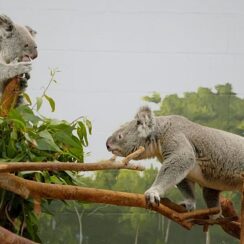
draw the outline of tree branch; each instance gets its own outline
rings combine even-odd
[[[81,187],[65,185],[57,185],[37,182],[29,180],[24,179],[7,173],[1,173],[0,178],[0,187],[4,189],[9,190],[9,185],[11,185],[11,191],[25,198],[31,197],[36,198],[36,197],[48,199],[73,200],[79,200],[83,201],[99,203],[110,204],[121,206],[125,206],[145,208],[147,209],[148,207],[146,203],[144,195],[140,194],[131,193],[123,192],[118,192],[109,190],[97,189]],[[182,226],[188,229],[192,228],[192,224],[185,221],[179,221],[178,213],[174,210],[173,210],[162,204],[159,205],[152,208],[152,210],[160,213],[178,223]],[[20,186],[24,191],[19,190]]]
[[[0,227],[0,243],[9,244],[35,244],[37,243],[32,241],[17,235],[9,231],[2,227]]]
[[[48,199],[76,200],[80,200],[84,201],[122,206],[138,207],[148,209],[145,199],[144,195],[140,194],[131,193],[123,192],[119,192],[108,190],[88,188],[82,187],[63,185],[58,185],[43,183],[36,182],[28,180],[6,173],[2,173],[0,179],[0,186],[8,191],[9,185],[13,186],[11,190],[25,198],[31,197],[36,198],[36,197]],[[152,207],[152,211],[153,210],[160,213],[187,229],[191,229],[192,223],[187,221],[184,219],[187,214],[187,218],[196,216],[200,217],[204,215],[206,216],[217,213],[219,210],[215,208],[211,209],[207,209],[194,211],[190,213],[181,213],[178,212],[161,203],[159,206]],[[18,190],[22,187],[25,191]],[[2,184],[2,182],[8,182],[8,184]]]
[[[119,169],[126,169],[143,171],[145,169],[143,166],[129,163],[130,164],[125,164],[122,162],[109,160],[105,160],[95,163],[73,163],[65,162],[67,163],[55,162],[57,163],[51,162],[35,162],[31,163],[19,162],[14,163],[0,164],[0,173],[4,173],[8,172],[10,173],[22,171],[36,171],[40,170],[41,171],[45,170],[50,171],[63,171],[67,170],[72,171],[94,171],[98,170]]]
[[[115,161],[115,158],[108,160],[104,160],[99,162],[93,163],[71,163],[67,162],[63,163],[59,162],[37,162],[29,163],[23,162],[13,163],[13,162],[5,164],[0,164],[0,173],[6,173],[6,172],[10,173],[22,171],[33,171],[37,170],[58,171],[63,171],[67,170],[74,171],[91,171],[113,169],[123,169],[138,170],[142,171],[146,168],[140,165],[130,164],[129,162],[140,155],[140,154],[146,150],[142,147],[139,148],[139,149],[126,157],[120,162],[121,161]]]

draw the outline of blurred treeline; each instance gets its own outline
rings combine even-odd
[[[149,210],[134,208],[74,202],[65,203],[57,201],[53,201],[50,205],[47,205],[40,219],[39,226],[39,233],[43,243],[49,243],[53,244],[57,243],[108,244],[161,244],[192,243],[205,244],[205,235],[200,227],[195,227],[190,231],[186,230],[174,223],[170,222],[162,216]],[[180,96],[174,94],[162,97],[157,93],[144,97],[144,100],[156,103],[158,107],[154,114],[161,115],[176,114],[185,116],[191,120],[204,125],[221,129],[243,135],[244,131],[244,99],[234,92],[231,85],[228,83],[223,85],[217,85],[214,91],[208,88],[204,88],[200,87],[196,92],[188,92]],[[152,183],[157,172],[157,167],[152,166],[143,173],[125,170],[100,171],[94,174],[81,176],[79,180],[83,186],[139,193],[143,193]],[[225,233],[219,226],[210,227],[211,244],[219,243],[238,243],[238,241]],[[223,194],[234,202],[238,211],[240,207],[240,194],[228,192]],[[180,193],[175,187],[166,195],[172,200],[176,202],[182,200]],[[197,208],[206,207],[201,196],[201,189],[197,186]]]

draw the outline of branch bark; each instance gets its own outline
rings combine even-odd
[[[10,190],[19,195],[25,198],[31,197],[36,198],[36,197],[48,199],[73,200],[78,200],[97,203],[110,204],[114,205],[123,206],[138,207],[148,209],[145,199],[144,195],[140,194],[131,193],[123,192],[119,192],[108,190],[89,188],[73,186],[65,185],[58,185],[43,183],[36,182],[28,180],[6,173],[1,173],[0,178],[0,187],[7,190]],[[187,229],[191,229],[192,224],[185,221],[179,221],[178,213],[174,210],[169,208],[161,203],[159,206],[152,207],[152,211],[153,210],[160,213],[181,225],[182,226]]]
[[[35,244],[37,243],[32,241],[17,235],[9,231],[2,227],[0,227],[0,243],[9,244]]]
[[[145,169],[143,166],[130,163],[126,164],[122,162],[109,160],[105,160],[95,163],[73,163],[65,162],[67,163],[55,162],[57,163],[51,162],[35,162],[31,163],[19,162],[14,163],[0,164],[0,173],[10,172],[8,173],[10,173],[22,171],[36,171],[40,170],[41,171],[45,170],[50,171],[63,171],[67,170],[72,171],[94,171],[98,170],[119,169],[126,169],[143,171]]]

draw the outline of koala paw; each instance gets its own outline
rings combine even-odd
[[[217,214],[211,215],[208,217],[213,220],[220,219],[220,218],[224,218],[224,216],[222,214],[222,209],[219,210],[221,211]]]
[[[185,200],[178,203],[180,205],[186,208],[187,211],[192,211],[196,209],[196,204],[195,200],[189,199],[185,199]]]
[[[153,189],[150,189],[148,190],[144,193],[146,201],[148,207],[151,208],[153,206],[159,206],[160,202],[160,196],[158,191]]]
[[[17,75],[20,75],[25,73],[29,73],[31,70],[32,69],[31,62],[20,62],[16,64],[15,65],[17,73]]]

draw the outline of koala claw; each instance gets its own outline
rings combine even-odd
[[[222,216],[222,211],[220,208],[220,212],[218,214],[210,215],[209,218],[213,220],[218,220],[216,219],[224,218],[223,214]]]
[[[186,208],[187,211],[192,211],[196,209],[196,203],[195,201],[190,199],[186,199],[186,200],[179,202],[178,204]]]
[[[154,206],[159,206],[160,202],[160,197],[159,192],[155,190],[150,190],[150,189],[146,191],[144,195],[145,195],[146,202],[148,207],[150,208]]]

